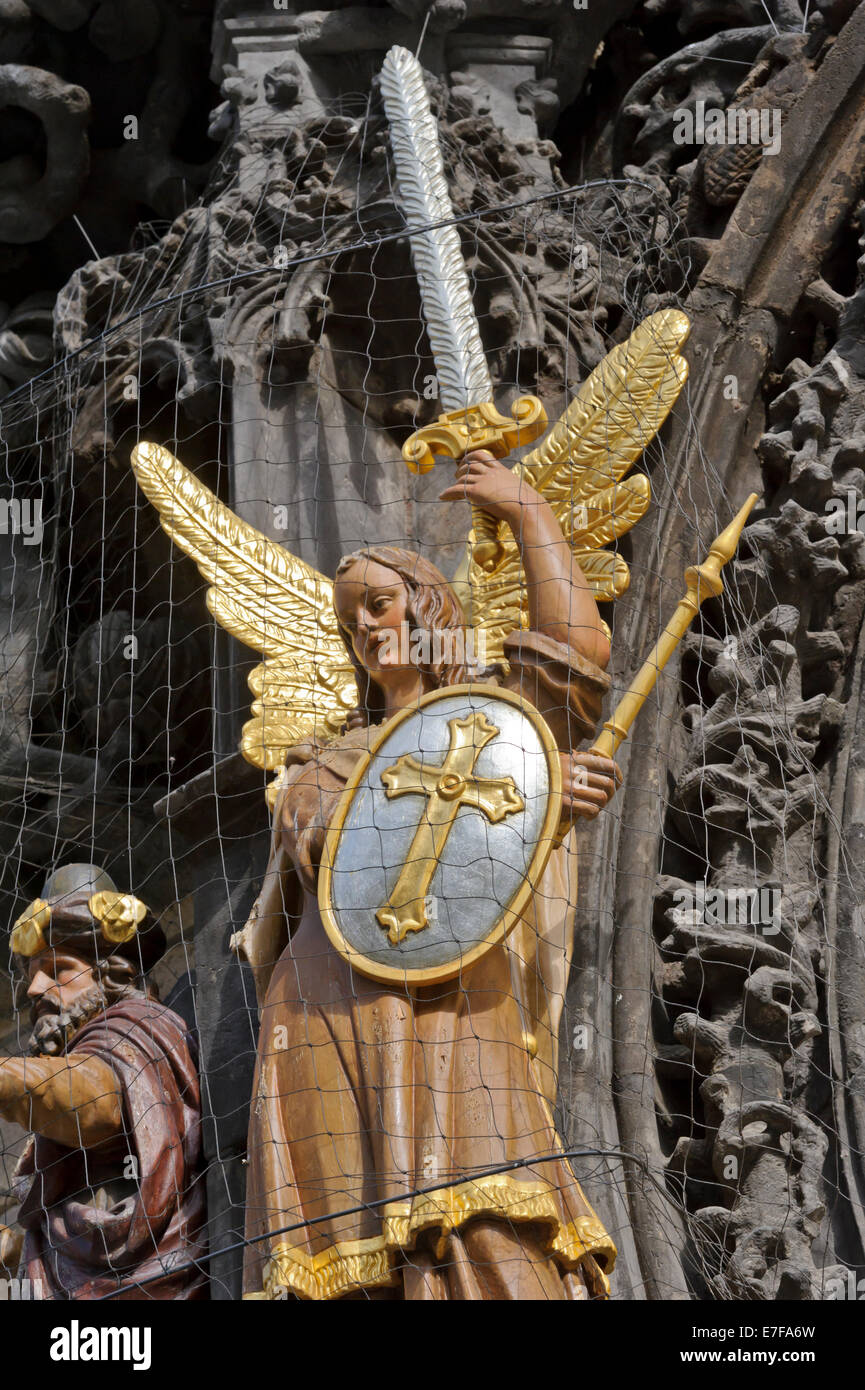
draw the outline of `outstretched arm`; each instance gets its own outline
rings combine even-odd
[[[542,495],[484,449],[467,454],[458,465],[456,482],[440,495],[442,500],[465,499],[508,524],[519,548],[526,580],[530,628],[566,644],[604,669],[609,662],[610,648],[592,591],[564,536],[552,508]]]
[[[116,1136],[123,1128],[122,1095],[120,1085],[111,1067],[97,1056],[74,1052],[62,1057],[7,1058],[0,1061],[0,1112],[4,1117],[70,1148],[87,1148]]]

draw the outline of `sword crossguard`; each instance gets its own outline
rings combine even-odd
[[[403,445],[402,455],[410,471],[421,475],[434,467],[434,455],[442,455],[457,460],[473,449],[486,449],[498,458],[504,457],[515,448],[534,441],[546,430],[548,422],[545,408],[537,397],[529,395],[517,398],[510,407],[511,416],[503,416],[492,402],[485,402],[440,415],[436,421],[415,431]],[[498,569],[506,549],[498,539],[498,521],[480,509],[472,507],[472,514],[475,537],[473,556],[479,567],[490,574]]]

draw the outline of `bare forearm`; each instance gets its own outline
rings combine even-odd
[[[477,449],[458,463],[456,482],[440,494],[442,501],[463,497],[508,524],[520,549],[525,576],[531,628],[563,643],[604,668],[609,660],[610,648],[592,592],[583,573],[573,556],[553,511],[544,497],[486,451]]]
[[[123,1126],[121,1089],[112,1068],[98,1057],[74,1052],[64,1057],[7,1058],[0,1063],[0,1112],[4,1117],[48,1138],[72,1148],[93,1146],[120,1133]]]
[[[552,509],[543,498],[522,505],[514,514],[506,517],[520,551],[526,580],[526,593],[531,628],[566,644],[604,668],[609,660],[610,648],[591,589],[564,536]]]

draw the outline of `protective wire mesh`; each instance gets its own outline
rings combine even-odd
[[[795,580],[762,558],[758,519],[725,572],[726,597],[706,604],[642,711],[625,823],[621,795],[579,828],[574,842],[537,881],[531,922],[464,975],[414,992],[383,987],[345,965],[320,927],[309,869],[306,904],[292,897],[294,933],[260,1023],[253,972],[227,947],[248,916],[268,865],[267,774],[238,755],[254,657],[210,619],[198,570],[164,534],[128,463],[139,439],[162,444],[238,516],[332,579],[340,556],[368,545],[407,548],[454,576],[469,528],[465,503],[436,500],[450,473],[413,479],[398,456],[407,433],[438,415],[437,384],[381,118],[366,97],[346,98],[312,136],[267,143],[217,171],[207,198],[169,227],[145,227],[127,256],[85,267],[60,296],[56,365],[6,397],[2,409],[3,584],[11,620],[2,634],[2,909],[9,922],[39,897],[51,870],[73,862],[98,866],[157,919],[113,952],[88,917],[87,938],[17,962],[44,1003],[33,1058],[8,1075],[24,1099],[3,1129],[6,1247],[19,1221],[28,1231],[28,1271],[47,1296],[238,1297],[245,1255],[247,1291],[277,1297],[602,1297],[610,1239],[626,1272],[613,1297],[644,1296],[633,1243],[634,1198],[698,1298],[753,1298],[758,1259],[735,1256],[759,1166],[766,1258],[816,1224],[826,1267],[840,1257],[817,1193],[849,1184],[831,1102],[836,1022],[825,1012],[825,972],[846,968],[830,951],[822,901],[852,876],[837,812],[822,790],[835,713],[826,697],[827,647],[803,657],[790,607]],[[456,217],[498,406],[537,390],[554,418],[602,356],[653,311],[682,304],[689,271],[673,208],[649,182],[622,178],[521,198],[465,139],[445,145],[446,166],[475,189],[473,206]],[[612,544],[631,567],[631,590],[602,611],[613,636],[611,709],[684,592],[683,574],[732,517],[686,385],[664,432],[691,461],[685,479],[670,474],[665,443],[656,439],[637,466],[651,476],[653,503],[635,530]],[[287,884],[321,853],[320,833],[361,743],[306,747],[291,760],[297,777],[280,812]],[[542,652],[540,682],[559,683],[559,714],[589,696],[562,643]],[[3,1000],[4,1052],[26,1053],[32,1023],[23,988]],[[12,1174],[29,1127],[41,1136],[16,1181]],[[627,915],[652,886],[654,922]],[[171,1017],[137,993],[139,967]],[[242,212],[222,211],[240,189]]]

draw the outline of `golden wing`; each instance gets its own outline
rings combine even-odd
[[[690,332],[690,321],[681,311],[666,309],[648,317],[592,371],[563,415],[542,440],[514,469],[548,499],[597,600],[610,601],[624,592],[631,580],[627,564],[619,554],[602,548],[628,531],[646,513],[651,497],[650,481],[644,474],[623,478],[663,424],[687,379],[688,365],[679,352]],[[500,525],[498,538],[506,550],[502,562],[491,575],[482,571],[472,558],[473,534],[469,537],[465,556],[453,581],[473,625],[483,635],[487,662],[502,660],[504,636],[527,623],[525,580],[516,545],[508,527]]]
[[[355,674],[339,633],[332,605],[333,582],[235,515],[163,446],[143,441],[132,450],[131,461],[140,488],[159,512],[161,525],[172,540],[192,558],[209,586],[206,603],[215,620],[231,634],[264,657],[247,678],[254,697],[251,719],[242,728],[241,752],[250,763],[270,771],[281,767],[288,747],[311,735],[334,737],[357,698]]]

